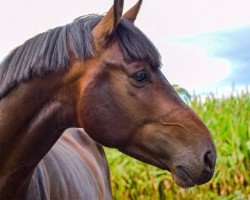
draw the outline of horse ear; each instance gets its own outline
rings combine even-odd
[[[124,18],[128,19],[133,22],[135,21],[141,7],[142,1],[143,0],[139,0],[135,5],[122,16],[122,18]]]
[[[114,34],[115,30],[121,19],[122,14],[123,10],[123,0],[114,0],[114,4],[108,12],[102,19],[94,28],[92,31],[93,40],[95,45],[95,47],[97,50],[105,46],[105,45],[112,36]]]

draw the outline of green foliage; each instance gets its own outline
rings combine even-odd
[[[211,131],[217,147],[217,159],[215,175],[209,183],[186,190],[180,188],[173,183],[170,173],[144,163],[135,160],[115,150],[107,149],[106,150],[111,172],[112,186],[114,198],[119,200],[128,199],[141,199],[145,200],[150,199],[199,199],[203,200],[208,199],[250,199],[250,92],[244,92],[235,96],[216,98],[212,95],[207,96],[205,100],[195,96],[191,98],[190,105],[200,116]]]

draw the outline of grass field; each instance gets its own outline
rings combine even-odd
[[[111,172],[112,186],[114,198],[118,200],[129,199],[151,199],[155,200],[160,199],[223,199],[250,199],[250,92],[246,91],[234,96],[225,97],[218,99],[211,94],[207,96],[205,100],[198,97],[193,96],[189,104],[199,115],[204,121],[211,131],[217,147],[217,159],[215,175],[209,183],[186,190],[180,188],[173,183],[170,173],[149,165],[143,163],[124,155],[116,150],[106,149]]]

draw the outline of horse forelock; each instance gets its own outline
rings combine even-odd
[[[49,72],[59,72],[69,68],[70,66],[69,48],[76,58],[84,61],[94,56],[93,55],[92,34],[92,30],[101,19],[104,16],[96,15],[87,15],[76,19],[72,23],[49,30],[30,39],[10,52],[0,65],[0,99],[4,97],[8,92],[21,82],[29,80],[36,76],[40,77]],[[125,59],[128,63],[134,60],[146,61],[153,67],[160,67],[160,57],[158,51],[146,36],[128,20],[122,19],[116,30],[116,37]]]

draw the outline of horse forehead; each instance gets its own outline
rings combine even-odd
[[[118,42],[114,41],[113,43],[108,46],[108,47],[103,49],[102,52],[97,53],[97,56],[84,62],[77,60],[73,60],[72,64],[70,69],[64,78],[64,82],[69,82],[68,80],[77,79],[75,78],[80,77],[80,84],[81,88],[85,87],[87,85],[98,78],[102,77],[107,70],[106,69],[106,63],[113,64],[114,68],[116,66],[126,66],[127,64],[124,58],[122,51],[119,46]],[[111,66],[109,66],[109,69],[111,69]]]
[[[102,54],[103,59],[106,61],[111,61],[115,60],[124,61],[124,57],[121,49],[117,41],[113,42],[108,48],[104,49],[104,50]]]

